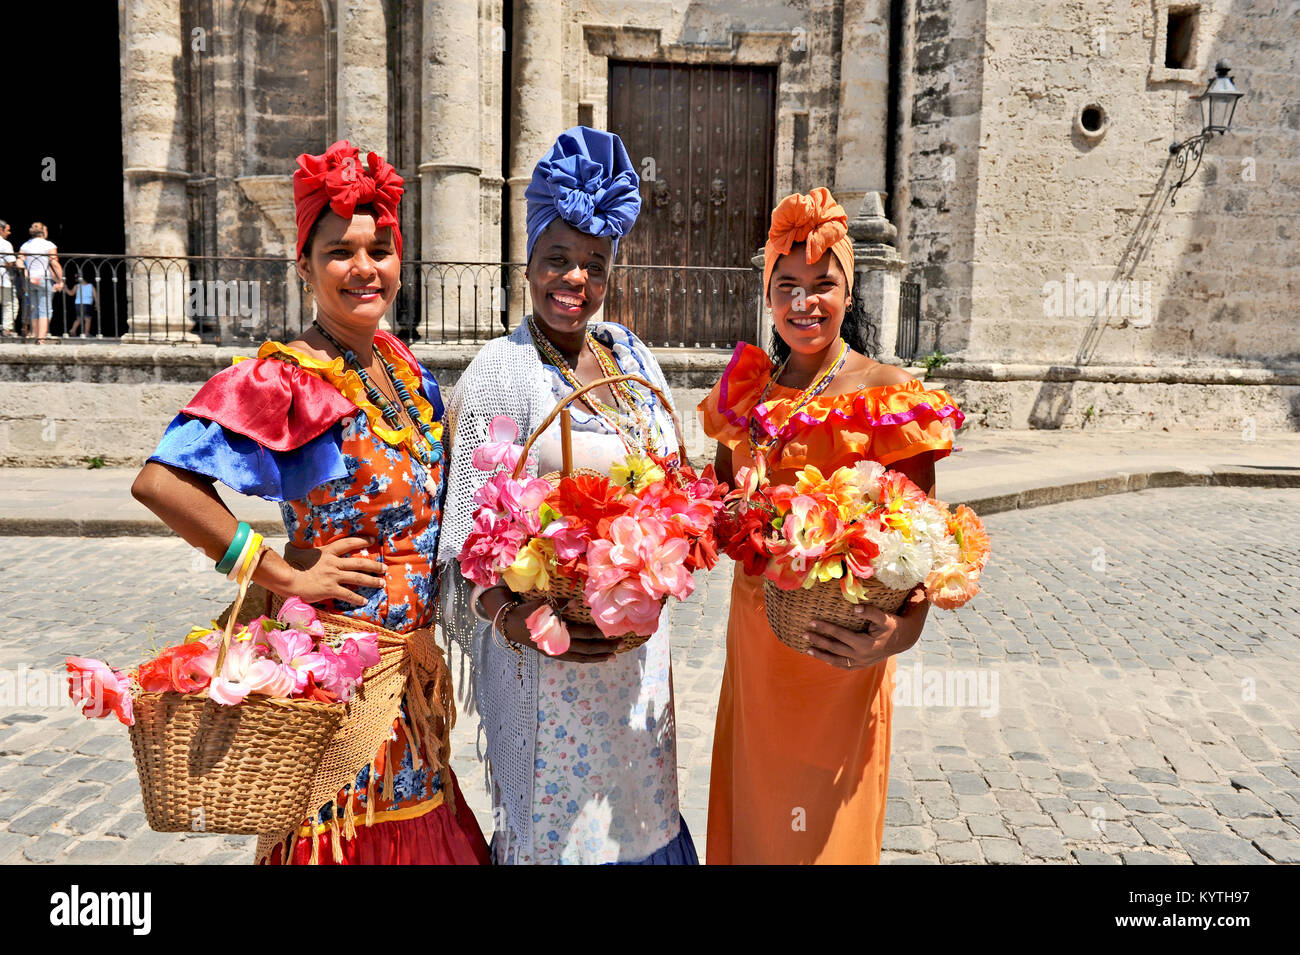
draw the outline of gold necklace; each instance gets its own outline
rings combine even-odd
[[[628,416],[632,419],[635,433],[630,434],[621,422],[622,415],[619,410],[598,399],[590,393],[585,397],[593,411],[612,428],[630,453],[645,453],[649,432],[648,424],[640,410],[635,394],[627,381],[611,384],[611,393],[628,408]],[[549,363],[556,368],[574,391],[585,386],[564,357],[540,330],[533,316],[529,315],[528,322],[535,345]],[[603,353],[591,332],[587,330],[583,340],[595,357],[604,377],[614,377],[623,374],[611,357]]]
[[[771,389],[788,365],[788,356],[769,378],[759,400],[751,411],[749,423],[749,436],[752,456],[756,457],[759,452],[765,455],[780,441],[780,434],[763,436],[755,411],[766,402]],[[808,388],[804,389],[796,399],[790,413],[786,419],[788,424],[803,408],[825,390],[845,363],[849,349],[847,343],[841,340],[841,347],[836,358],[826,370],[820,373]]]

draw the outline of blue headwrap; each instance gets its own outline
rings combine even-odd
[[[558,217],[576,229],[590,235],[611,237],[615,255],[618,239],[630,230],[640,210],[639,178],[633,168],[621,139],[615,134],[582,126],[576,126],[562,133],[548,152],[535,166],[531,182],[525,193],[527,205],[527,256],[530,260],[535,243],[544,229]]]

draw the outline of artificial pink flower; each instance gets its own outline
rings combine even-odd
[[[527,617],[526,622],[532,641],[545,653],[551,656],[557,656],[569,651],[571,640],[569,632],[563,620],[554,613],[549,605],[543,604]]]
[[[474,517],[474,528],[467,537],[459,555],[461,570],[465,577],[484,587],[490,587],[497,583],[499,571],[513,564],[524,541],[525,535],[522,529],[515,527],[508,518],[494,516],[490,511],[479,511]]]
[[[315,642],[310,635],[300,630],[293,629],[270,632],[267,636],[268,642],[279,663],[287,667],[294,678],[293,696],[304,689],[311,666],[316,662],[313,653]]]
[[[69,691],[71,699],[81,708],[83,715],[89,718],[101,718],[113,713],[124,725],[133,725],[133,702],[128,678],[119,671],[114,670],[101,660],[88,658],[67,657],[65,662],[69,677]]]
[[[554,545],[557,558],[563,563],[584,556],[591,541],[591,528],[584,522],[577,518],[565,516],[552,521],[540,534],[543,539],[550,540]]]
[[[630,633],[652,636],[657,628],[661,608],[658,600],[650,597],[642,586],[638,577],[628,577],[608,588],[592,588],[592,578],[588,579],[584,592],[595,623],[606,637],[615,638]]]
[[[694,579],[684,566],[690,548],[684,538],[676,537],[661,539],[655,544],[648,536],[642,546],[643,561],[640,576],[641,583],[651,597],[659,598],[669,593],[681,601],[685,599],[694,591]]]
[[[516,482],[507,472],[498,472],[474,493],[474,501],[481,507],[488,509],[497,517],[504,517],[523,525],[528,534],[536,534],[540,527],[538,510],[552,490],[551,485],[543,479],[528,477]]]
[[[291,697],[295,691],[296,675],[292,669],[271,659],[260,656],[250,641],[241,641],[231,644],[225,658],[220,675],[213,678],[209,686],[209,698],[221,705],[237,705],[242,702],[251,694],[272,697]]]
[[[220,675],[214,677],[209,686],[209,697],[216,703],[229,706],[241,703],[252,691],[248,671],[256,659],[251,643],[243,642],[232,642],[226,654]]]
[[[278,620],[289,627],[306,631],[318,639],[326,634],[322,625],[319,621],[317,610],[296,596],[290,596],[283,604],[277,616]]]
[[[503,467],[506,471],[513,472],[523,448],[514,446],[519,434],[519,426],[511,417],[503,415],[496,415],[489,424],[489,441],[475,449],[472,455],[472,461],[475,467],[489,472]],[[535,460],[530,453],[529,464]]]

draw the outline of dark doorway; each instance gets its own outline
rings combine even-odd
[[[64,21],[48,4],[5,4],[4,23],[6,81],[5,132],[0,157],[0,217],[11,225],[10,240],[16,249],[29,238],[29,225],[43,221],[62,261],[80,254],[121,254],[125,252],[118,4],[100,3],[78,5],[76,15]],[[72,297],[56,294],[50,332],[61,335],[73,321]],[[100,303],[104,315],[123,315],[123,310]],[[104,327],[101,333],[115,336],[125,329]],[[13,324],[6,314],[7,332]]]
[[[634,230],[620,244],[618,256],[623,268],[615,270],[605,305],[605,317],[631,327],[644,339],[658,343],[724,345],[737,340],[756,304],[739,290],[760,284],[743,273],[725,273],[726,268],[751,270],[751,258],[764,243],[772,205],[776,69],[768,67],[715,66],[609,61],[609,129],[621,136],[641,179],[643,210]]]

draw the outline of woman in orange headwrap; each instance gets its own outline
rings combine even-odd
[[[916,588],[896,615],[861,605],[857,610],[870,627],[862,634],[818,621],[808,656],[781,644],[767,623],[762,579],[737,566],[732,589],[726,655],[713,750],[706,860],[710,864],[877,863],[881,852],[889,765],[893,657],[918,641],[928,610],[923,588]],[[704,430],[718,441],[716,469],[724,481],[762,455],[773,483],[792,483],[797,470],[813,464],[825,474],[860,460],[872,460],[902,472],[933,496],[934,462],[951,451],[951,428],[960,427],[964,416],[945,391],[927,388],[900,368],[871,360],[868,324],[852,300],[853,256],[845,212],[824,187],[789,196],[774,209],[765,253],[764,290],[774,318],[774,363],[761,349],[741,342],[721,379],[699,408]]]
[[[351,780],[289,833],[266,833],[259,842],[257,861],[278,864],[487,864],[488,847],[448,764],[453,707],[449,674],[432,636],[437,585],[436,563],[445,470],[438,385],[404,344],[378,327],[400,286],[402,240],[397,212],[404,182],[393,167],[372,151],[363,163],[356,147],[339,140],[322,155],[301,155],[293,178],[297,225],[298,272],[316,302],[316,321],[290,342],[265,341],[254,359],[242,360],[215,375],[179,413],[135,482],[132,493],[189,543],[205,551],[225,574],[233,551],[256,550],[258,538],[223,505],[213,481],[279,503],[290,544],[286,560],[269,551],[255,570],[255,582],[280,597],[295,596],[326,611],[352,617],[358,631],[386,630],[406,643],[409,672],[401,704],[378,751],[359,755],[344,770]]]

